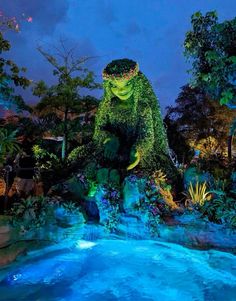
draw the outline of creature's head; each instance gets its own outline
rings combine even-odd
[[[103,71],[104,86],[107,93],[111,96],[115,96],[119,98],[119,99],[123,101],[127,100],[133,95],[134,91],[134,86],[135,78],[139,73],[139,68],[137,63],[131,60],[127,59],[118,59],[120,60],[115,60],[109,63]]]

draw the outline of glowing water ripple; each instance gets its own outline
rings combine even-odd
[[[231,254],[213,250],[207,251],[191,250],[175,244],[152,241],[137,241],[107,240],[101,239],[94,242],[81,240],[76,243],[74,248],[58,250],[29,260],[19,268],[8,268],[7,275],[0,283],[0,300],[8,301],[13,300],[64,301],[84,300],[103,301],[111,300],[134,301],[150,300],[171,301],[235,301],[236,291],[236,257]]]

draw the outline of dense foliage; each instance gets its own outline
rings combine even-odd
[[[236,109],[236,18],[219,23],[218,20],[217,13],[214,11],[205,14],[205,16],[198,12],[192,15],[191,21],[192,29],[186,33],[186,36],[184,44],[186,57],[190,59],[192,63],[192,69],[191,71],[193,76],[192,83],[193,86],[198,87],[204,90],[206,94],[210,95],[211,99],[216,100],[232,109]],[[228,157],[231,158],[233,136],[235,135],[235,120],[229,130],[228,153]]]
[[[0,128],[0,164],[4,163],[6,160],[6,156],[9,156],[15,154],[20,148],[18,142],[17,144],[16,135],[17,131],[9,131],[5,128]]]
[[[0,61],[0,104],[6,108],[13,106],[18,110],[30,110],[30,107],[26,105],[22,97],[22,96],[16,94],[14,90],[18,87],[25,89],[30,85],[30,80],[25,77],[26,76],[21,75],[22,72],[26,72],[26,69],[18,66],[14,61],[4,58],[4,53],[10,51],[11,47],[10,42],[5,38],[4,34],[4,30],[16,30],[15,23],[15,19],[10,19],[2,15],[0,17],[0,52],[1,56]]]
[[[171,145],[181,160],[181,155],[187,157],[189,153],[189,149],[186,147],[185,142],[190,147],[197,149],[201,151],[201,155],[206,156],[217,154],[224,155],[227,151],[228,130],[231,124],[234,114],[234,112],[225,106],[221,106],[218,102],[213,101],[207,97],[205,93],[198,88],[192,88],[187,85],[182,88],[182,90],[176,100],[176,105],[172,107],[168,107],[165,120],[170,129],[174,129],[174,133],[168,132]],[[177,131],[179,139],[183,139],[181,145],[174,135]],[[175,144],[171,142],[175,141]]]
[[[68,145],[68,138],[70,130],[69,120],[71,115],[76,113],[77,115],[87,111],[88,106],[90,106],[90,110],[96,108],[96,101],[93,97],[87,98],[80,97],[80,89],[82,88],[95,89],[100,87],[94,80],[94,74],[82,65],[88,60],[88,58],[76,59],[74,57],[71,50],[67,51],[65,50],[64,45],[61,45],[64,50],[59,57],[53,56],[45,51],[41,48],[38,49],[40,52],[54,68],[53,73],[57,78],[57,84],[48,87],[44,81],[41,81],[37,83],[34,89],[34,94],[40,97],[40,102],[37,104],[36,109],[41,115],[46,115],[50,112],[54,112],[61,118],[61,133],[63,137],[62,154],[63,161],[67,157]],[[83,104],[87,102],[87,105]]]
[[[220,99],[221,104],[236,104],[236,89],[235,85],[236,75],[236,18],[219,23],[216,12],[209,12],[204,15],[197,11],[191,18],[192,29],[186,34],[186,38],[184,43],[186,56],[192,60],[193,65],[192,72],[195,86],[204,88],[210,95],[216,99]]]

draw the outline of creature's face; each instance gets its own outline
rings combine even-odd
[[[124,101],[129,99],[132,95],[134,91],[133,86],[133,82],[131,78],[131,80],[121,79],[116,79],[111,81],[110,86],[112,93],[121,100]]]

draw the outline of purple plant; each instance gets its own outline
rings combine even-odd
[[[137,176],[135,175],[130,175],[128,178],[129,182],[134,183],[137,181]]]
[[[155,216],[159,214],[159,211],[157,207],[151,206],[150,205],[150,210],[153,215]]]
[[[110,194],[110,195],[112,199],[116,199],[120,196],[119,195],[118,191],[113,190]]]
[[[102,197],[101,202],[105,205],[109,205],[109,201],[107,199],[103,198]]]

